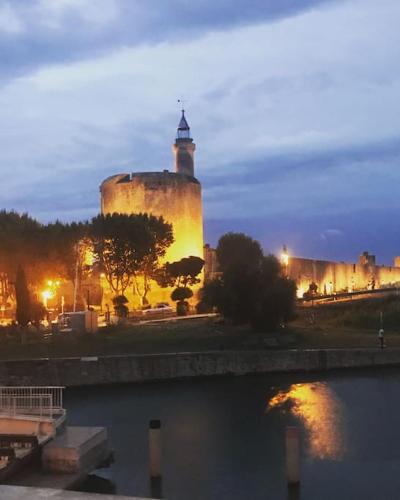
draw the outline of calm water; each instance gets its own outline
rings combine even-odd
[[[149,419],[161,418],[163,426],[163,493],[170,500],[247,500],[277,500],[289,498],[285,480],[285,429],[287,425],[300,425],[302,432],[302,481],[300,495],[301,500],[356,499],[386,500],[400,497],[400,371],[383,369],[365,372],[358,371],[326,376],[254,376],[78,389],[67,390],[66,401],[69,425],[98,425],[107,427],[115,453],[115,464],[106,472],[116,485],[117,493],[121,494],[149,496],[147,459],[147,428]]]

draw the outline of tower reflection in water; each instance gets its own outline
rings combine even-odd
[[[266,411],[267,413],[277,408],[283,409],[289,411],[301,421],[308,434],[309,448],[309,452],[312,458],[325,459],[340,460],[344,454],[343,420],[341,404],[334,392],[323,382],[296,384],[291,385],[288,391],[279,391],[269,402]]]

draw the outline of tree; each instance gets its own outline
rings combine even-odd
[[[185,287],[192,286],[200,282],[202,280],[198,277],[202,270],[204,265],[204,260],[196,256],[190,256],[181,259],[181,260],[170,263],[168,262],[155,274],[155,278],[160,286],[165,287]]]
[[[31,318],[30,300],[28,287],[24,270],[22,266],[18,266],[16,277],[15,285],[16,299],[16,319],[18,324],[23,327],[27,326]]]
[[[40,321],[44,319],[45,318],[47,314],[47,310],[44,305],[40,302],[36,300],[35,300],[31,302],[30,313],[30,317],[32,322],[36,327],[38,330],[40,325]]]
[[[292,319],[294,312],[296,287],[293,281],[281,275],[281,267],[277,258],[271,255],[265,257],[258,242],[242,234],[229,233],[220,239],[217,250],[217,254],[222,259],[221,276],[205,285],[201,292],[202,302],[209,307],[214,307],[226,317],[238,324],[250,324],[256,330],[273,331],[279,324],[284,323]],[[229,253],[229,241],[232,247]]]
[[[294,281],[280,275],[280,262],[273,256],[271,255],[264,258],[258,280],[260,288],[255,301],[254,306],[250,320],[253,329],[257,330],[274,331],[280,324],[285,324],[294,318],[295,314],[296,285]]]
[[[0,270],[3,274],[4,278],[13,281],[18,269],[19,264],[23,267],[29,282],[35,275],[34,268],[40,254],[40,249],[39,245],[40,239],[39,235],[41,228],[41,224],[26,214],[21,215],[13,211],[9,212],[2,210],[0,213]],[[7,302],[8,296],[5,300]]]
[[[136,214],[128,215],[115,213],[111,215],[100,215],[92,219],[90,233],[93,244],[94,256],[110,287],[116,295],[123,295],[128,286],[141,278],[145,281],[150,279],[158,264],[159,259],[165,255],[165,251],[173,241],[172,226],[164,221],[163,218],[145,214]],[[145,283],[142,295],[146,296],[149,285]]]
[[[216,253],[218,262],[219,269],[222,273],[231,268],[240,267],[252,268],[256,269],[258,268],[263,257],[263,252],[259,242],[242,233],[237,233],[229,232],[222,236],[219,240]]]
[[[187,314],[188,308],[188,304],[187,300],[193,296],[193,292],[190,288],[186,287],[176,287],[171,294],[171,300],[178,302],[176,307],[178,316],[183,316]]]
[[[7,294],[9,289],[4,286],[10,278],[16,275],[18,264],[24,268],[27,281],[33,288],[38,287],[45,281],[54,277],[73,281],[75,277],[75,264],[77,260],[77,243],[87,234],[88,226],[86,222],[80,223],[65,224],[58,221],[50,224],[44,225],[33,219],[26,214],[21,215],[15,212],[0,211],[0,266],[1,290],[3,297],[3,302],[7,302],[8,296],[4,297],[4,290]]]
[[[88,237],[89,227],[88,222],[84,222],[65,224],[59,221],[41,227],[40,235],[43,257],[41,261],[45,266],[45,273],[48,277],[49,269],[52,275],[74,282],[76,277],[76,266],[78,263],[79,281],[80,281],[85,271],[84,266],[84,251],[89,245]]]
[[[167,248],[174,242],[172,229],[172,225],[165,222],[162,217],[156,217],[140,214],[146,224],[151,235],[151,243],[148,247],[147,253],[138,269],[134,274],[134,284],[136,293],[141,297],[142,305],[148,305],[147,295],[151,287],[151,281],[155,279],[160,265],[160,261],[165,255]]]
[[[171,295],[171,299],[177,302],[177,311],[178,315],[183,315],[187,314],[188,304],[185,300],[193,296],[193,291],[188,287],[195,285],[201,281],[199,277],[204,265],[204,260],[196,256],[190,256],[181,259],[181,260],[170,263],[168,262],[154,274],[154,278],[161,287],[175,287]]]

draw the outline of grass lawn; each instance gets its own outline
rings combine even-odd
[[[93,335],[77,335],[65,334],[44,337],[34,334],[28,335],[23,345],[19,336],[6,336],[6,329],[0,330],[0,359],[17,359],[47,357],[63,357],[130,354],[138,354],[217,350],[240,350],[298,348],[333,348],[374,347],[378,345],[377,332],[379,328],[380,311],[384,311],[385,339],[388,347],[400,347],[400,302],[398,298],[385,300],[361,301],[354,303],[340,303],[315,307],[315,324],[311,325],[309,321],[311,308],[299,309],[297,319],[286,328],[274,334],[255,333],[247,326],[234,326],[217,318],[201,318],[141,325],[137,324],[106,328]]]

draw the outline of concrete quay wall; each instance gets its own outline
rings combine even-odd
[[[145,355],[129,355],[76,358],[68,358],[17,360],[0,362],[0,385],[60,385],[70,387],[77,386],[128,383],[223,375],[238,375],[277,372],[308,371],[322,371],[331,369],[388,366],[400,365],[400,349],[332,349],[326,350],[311,349],[305,350],[226,351],[195,353],[180,353]]]

